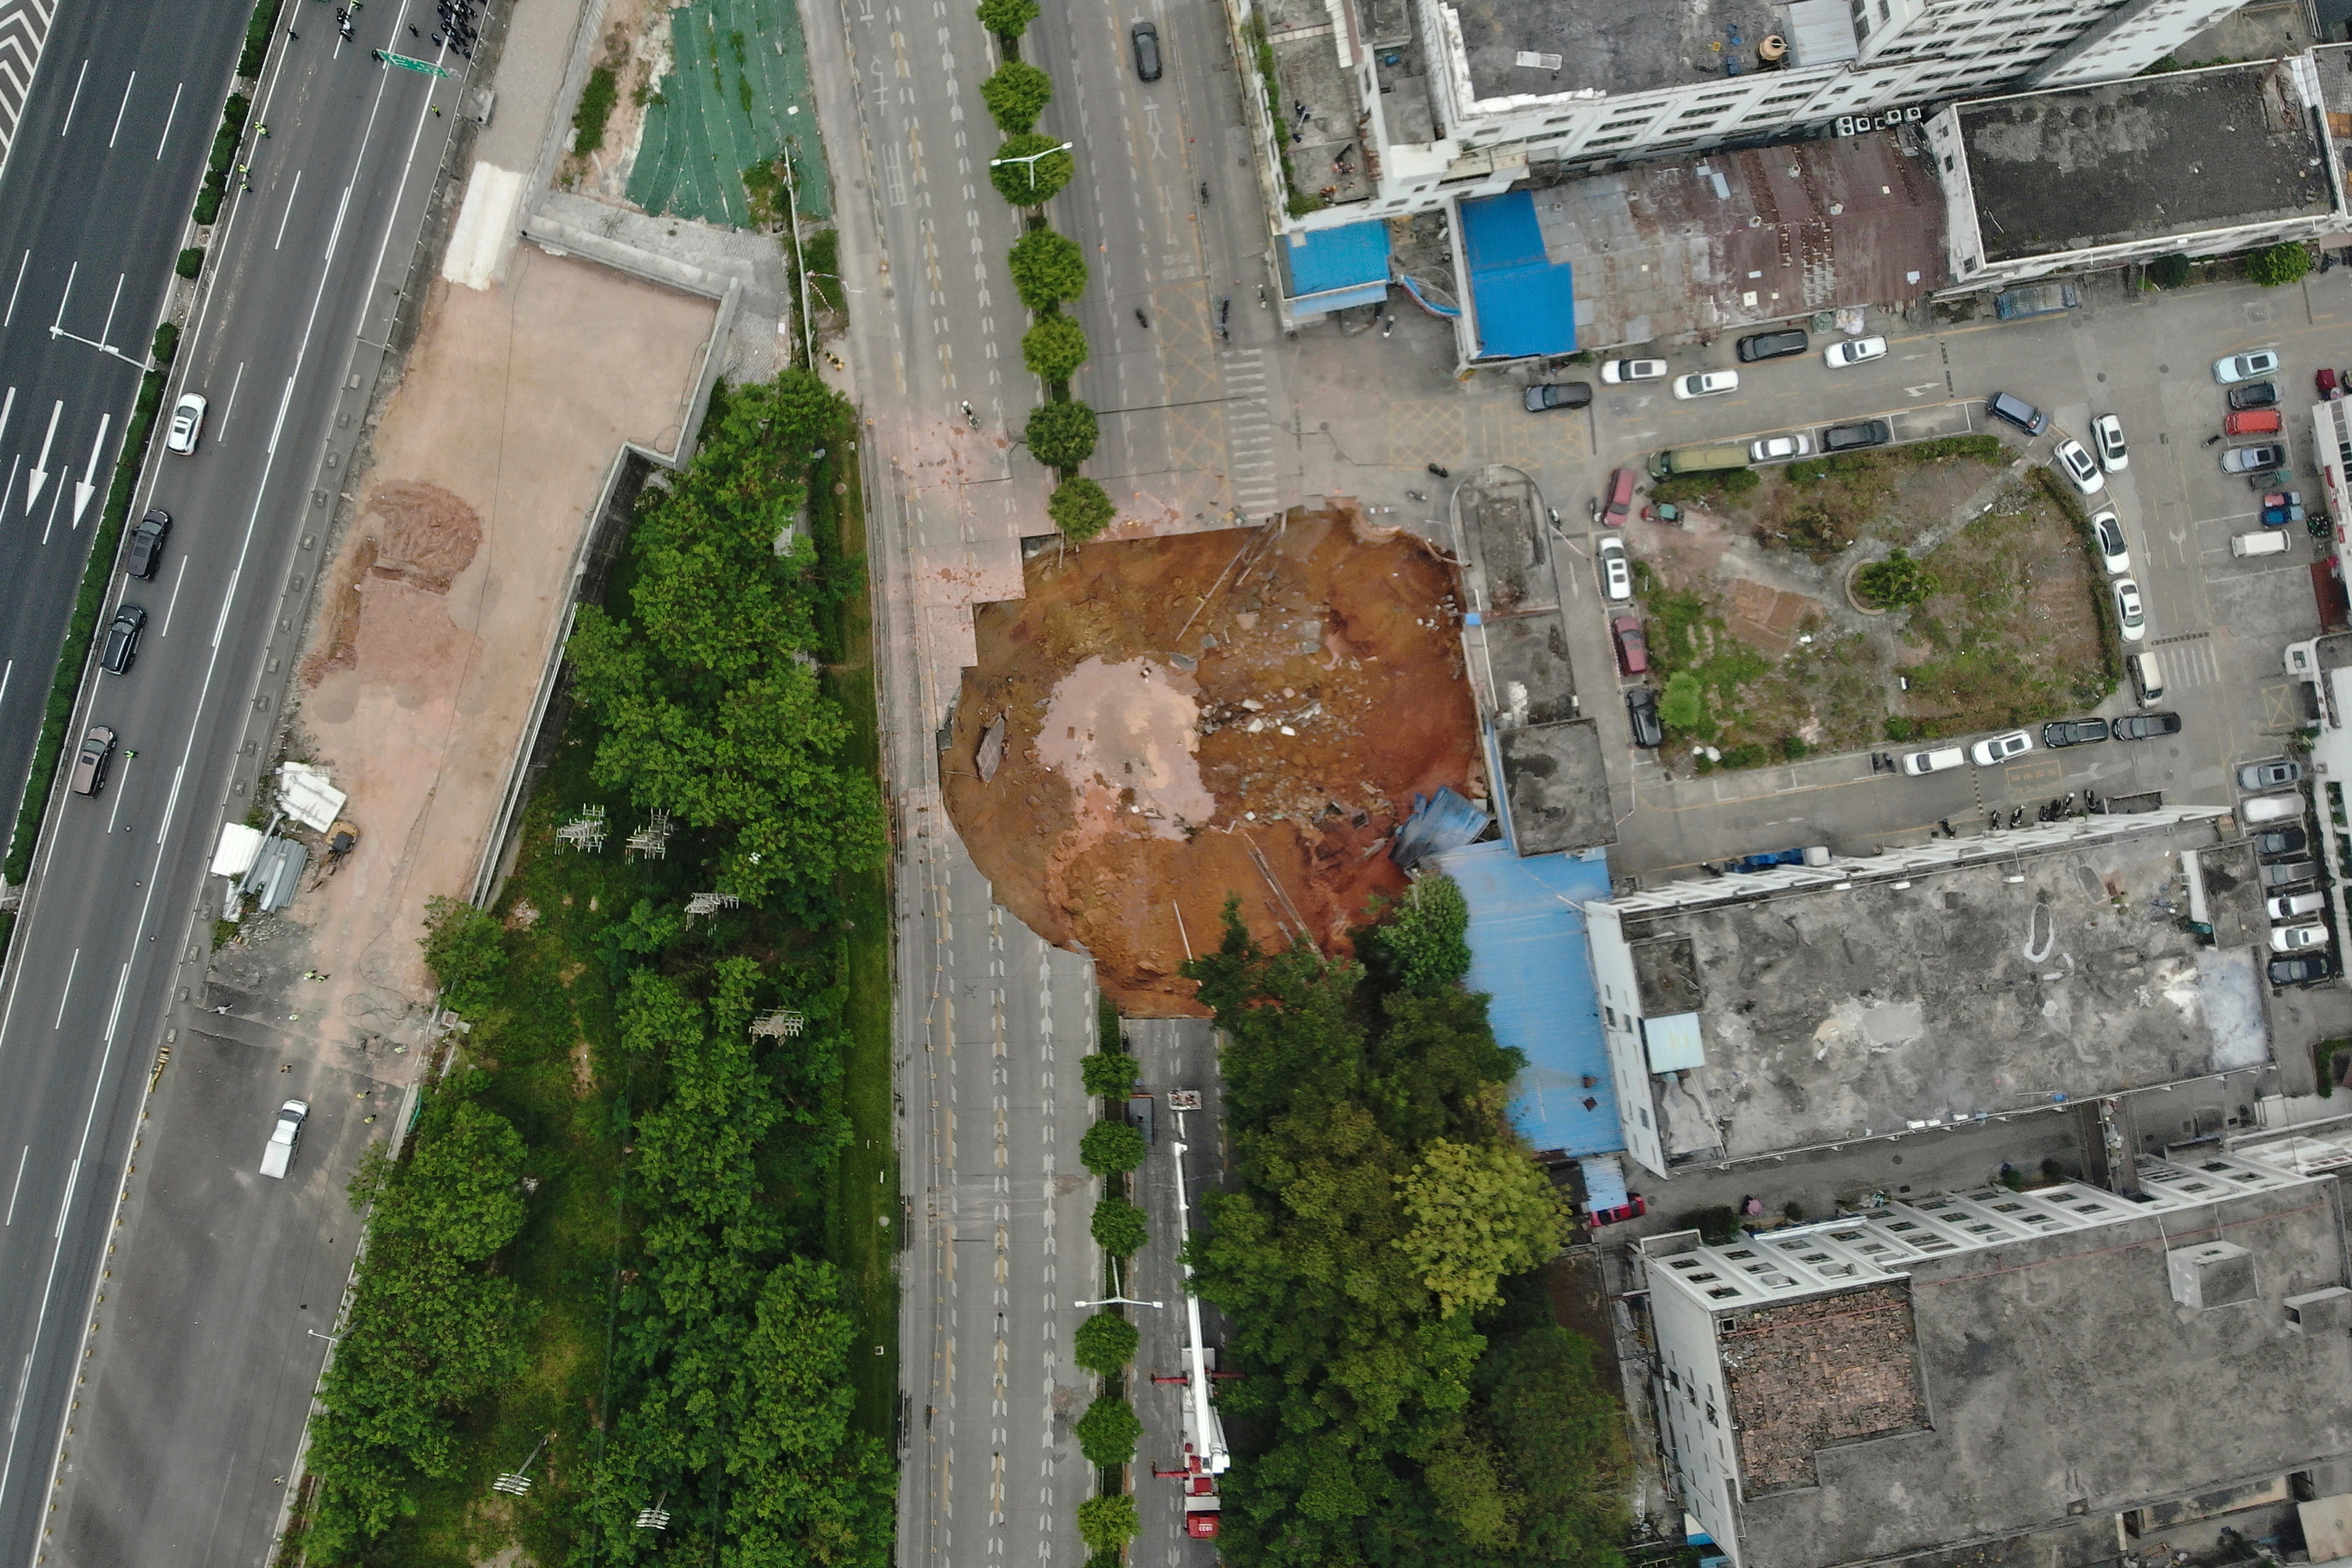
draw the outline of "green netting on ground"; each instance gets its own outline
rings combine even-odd
[[[673,69],[657,84],[658,99],[647,105],[644,137],[630,175],[629,198],[649,213],[672,214],[717,224],[743,225],[751,216],[742,171],[791,149],[799,186],[798,208],[804,216],[830,217],[830,192],[809,84],[804,43],[793,0],[696,0],[672,14]]]

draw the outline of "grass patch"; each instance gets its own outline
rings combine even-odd
[[[2314,1047],[2318,1095],[2331,1098],[2336,1082],[2336,1057],[2352,1052],[2352,1037],[2338,1037],[2318,1041]]]
[[[601,150],[604,144],[608,119],[619,98],[615,73],[605,66],[593,68],[572,117],[573,134],[572,151],[575,156],[584,156]]]

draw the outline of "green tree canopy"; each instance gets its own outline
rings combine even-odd
[[[1420,1159],[1398,1182],[1412,1227],[1398,1243],[1446,1315],[1497,1301],[1497,1283],[1504,1276],[1533,1268],[1558,1249],[1565,1239],[1565,1212],[1544,1171],[1510,1142],[1460,1144],[1440,1139],[1424,1145]]]
[[[1898,546],[1886,559],[1864,565],[1855,572],[1853,581],[1856,593],[1873,606],[1888,610],[1905,609],[1924,602],[1937,592],[1939,585],[1936,578]]]
[[[1124,1121],[1098,1120],[1080,1139],[1080,1162],[1097,1176],[1119,1175],[1137,1169],[1145,1158],[1146,1147],[1141,1131]]]
[[[1697,675],[1685,669],[1669,677],[1659,701],[1659,715],[1664,726],[1685,734],[1703,736],[1709,732],[1708,713],[1705,689]]]
[[[1469,910],[1458,885],[1448,875],[1433,874],[1418,878],[1389,911],[1388,918],[1370,933],[1369,952],[1402,989],[1431,995],[1461,983],[1468,972],[1471,955],[1466,938]]]
[[[1048,227],[1028,229],[1013,245],[1008,257],[1011,273],[1023,303],[1033,311],[1045,311],[1082,295],[1090,273],[1079,245]]]
[[[1081,1059],[1082,1082],[1087,1093],[1119,1103],[1124,1101],[1137,1082],[1140,1067],[1136,1058],[1123,1051],[1096,1051]]]
[[[1083,542],[1098,535],[1116,516],[1116,507],[1098,481],[1081,476],[1063,480],[1048,499],[1048,517],[1071,542]]]
[[[2298,282],[2310,272],[2315,263],[2310,248],[2300,241],[2285,241],[2248,254],[2245,264],[2246,275],[2250,279],[2265,288],[2279,287]]]
[[[1092,1552],[1115,1552],[1139,1533],[1138,1510],[1133,1496],[1120,1495],[1086,1499],[1077,1507],[1077,1524],[1082,1542]]]
[[[1148,1238],[1147,1218],[1141,1209],[1116,1196],[1107,1196],[1098,1200],[1092,1216],[1090,1228],[1093,1238],[1107,1253],[1118,1258],[1130,1257],[1144,1246]]]
[[[975,14],[988,30],[1003,37],[1018,38],[1040,13],[1039,0],[982,0]]]
[[[1000,131],[1009,135],[1029,132],[1054,93],[1051,76],[1034,65],[1015,59],[1007,61],[980,85],[980,92],[990,113]]]
[[[1127,1400],[1113,1394],[1097,1397],[1073,1427],[1087,1460],[1099,1468],[1123,1465],[1132,1458],[1142,1426]]]
[[[499,1000],[508,966],[503,930],[497,919],[466,900],[436,895],[426,900],[425,960],[441,986],[443,1002],[460,1015],[474,1015]]]
[[[2191,273],[2191,262],[2184,253],[2173,253],[2158,258],[2147,265],[2148,280],[2164,289],[2177,289],[2188,283]]]
[[[1055,139],[1030,132],[1008,136],[998,151],[990,169],[991,183],[1002,197],[1017,207],[1038,207],[1058,194],[1075,174],[1074,156]]]
[[[1033,456],[1049,468],[1064,471],[1075,469],[1094,451],[1099,433],[1096,412],[1084,403],[1067,399],[1045,402],[1034,409],[1026,423],[1024,436]]]
[[[1021,344],[1024,364],[1032,373],[1050,384],[1063,382],[1088,360],[1090,351],[1083,328],[1075,319],[1058,314],[1042,316],[1025,332]]]
[[[880,801],[870,772],[842,756],[850,728],[806,657],[817,647],[814,607],[840,588],[825,581],[804,549],[776,552],[800,510],[814,447],[846,429],[847,406],[811,373],[793,370],[765,385],[731,389],[717,399],[696,459],[667,493],[648,491],[630,542],[639,569],[625,605],[582,607],[569,646],[576,697],[602,730],[592,774],[602,787],[624,788],[637,805],[667,810],[714,841],[719,888],[753,903],[775,894],[803,912],[828,900],[837,875],[878,864],[885,854]]]
[[[1103,1377],[1115,1377],[1132,1358],[1139,1342],[1139,1331],[1134,1324],[1108,1309],[1097,1311],[1078,1327],[1074,1339],[1073,1354],[1080,1366]]]

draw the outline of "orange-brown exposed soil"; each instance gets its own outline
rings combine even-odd
[[[1367,529],[1350,517],[1318,514],[1276,526],[1093,543],[1067,554],[1048,550],[1025,567],[1026,598],[982,606],[976,616],[977,665],[966,672],[945,772],[948,811],[1000,900],[1048,940],[1091,953],[1103,988],[1132,1016],[1200,1013],[1178,965],[1219,942],[1221,906],[1234,894],[1257,939],[1274,945],[1298,935],[1339,952],[1373,896],[1399,891],[1405,880],[1383,850],[1415,795],[1446,784],[1485,798],[1472,704],[1460,661],[1453,568],[1410,536]],[[988,725],[1005,719],[1003,760],[990,782],[981,780],[976,757]]]

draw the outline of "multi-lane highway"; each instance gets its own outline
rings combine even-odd
[[[330,1104],[289,1182],[263,1179],[254,1167],[275,1100],[342,1079],[308,1058],[297,1026],[264,1067],[229,1056],[167,1085],[143,1126],[141,1108],[171,1011],[202,973],[205,861],[220,820],[244,816],[276,730],[279,700],[344,467],[352,451],[451,119],[427,110],[456,85],[376,64],[370,49],[408,37],[430,5],[388,0],[342,41],[326,6],[294,5],[257,96],[244,175],[225,209],[170,389],[202,391],[212,413],[197,453],[154,459],[134,503],[170,510],[176,522],[156,578],[114,587],[151,617],[129,673],[86,675],[73,731],[101,721],[122,737],[104,794],[54,801],[0,991],[0,1563],[26,1564],[47,1542],[54,1562],[251,1564],[267,1555],[323,1339],[354,1234],[327,1170],[362,1135],[357,1117]],[[185,10],[68,6],[58,17],[0,189],[0,237],[24,281],[0,330],[0,382],[16,402],[0,431],[0,468],[13,467],[0,538],[16,588],[5,645],[18,662],[0,711],[5,745],[26,748],[94,503],[75,530],[76,485],[106,419],[117,436],[243,31],[243,5]],[[121,1194],[161,1168],[177,1174],[154,1204],[175,1217],[140,1247],[110,1247]],[[60,595],[45,644],[34,617]]]

